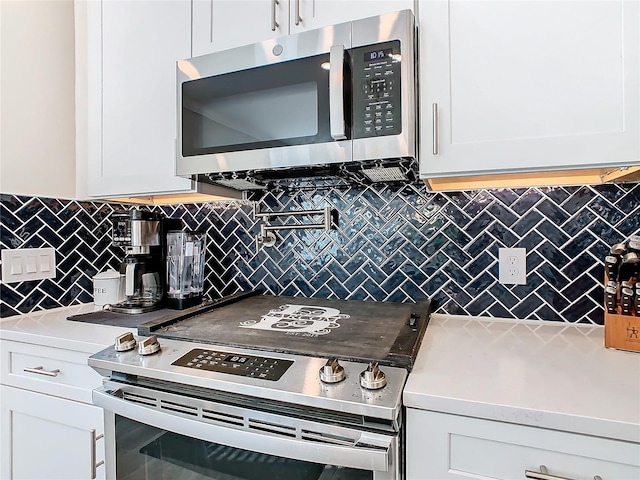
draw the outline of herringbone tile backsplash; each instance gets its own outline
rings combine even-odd
[[[260,246],[256,241],[262,221],[253,217],[253,202],[228,202],[155,207],[169,216],[182,218],[186,228],[207,231],[208,278],[205,287],[208,296],[215,297],[253,288],[272,294],[348,299],[411,301],[426,297],[436,300],[437,311],[455,314],[597,323],[603,324],[602,260],[612,245],[640,232],[640,183],[618,185],[488,190],[431,194],[421,185],[339,188],[312,188],[293,192],[270,192],[253,196],[262,211],[308,210],[329,206],[337,211],[338,226],[328,234],[321,230],[286,230],[278,232],[275,247]],[[123,252],[110,245],[110,214],[116,209],[132,207],[98,202],[84,202],[2,195],[0,243],[3,249],[48,246],[56,248],[57,270],[56,279],[1,285],[1,315],[5,316],[92,301],[92,276],[108,266],[117,267]],[[498,284],[497,260],[499,247],[523,247],[527,249],[527,284],[520,286]],[[312,218],[273,219],[272,224],[317,221]]]

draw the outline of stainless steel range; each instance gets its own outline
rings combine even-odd
[[[107,478],[123,479],[161,478],[242,480],[261,479],[403,479],[402,391],[428,323],[430,308],[428,299],[417,303],[364,302],[258,295],[251,291],[153,320],[138,327],[138,339],[129,333],[118,338],[114,345],[90,357],[89,364],[108,378],[94,393],[94,403],[105,409]]]

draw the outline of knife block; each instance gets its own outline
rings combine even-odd
[[[605,304],[604,320],[605,328],[604,343],[605,347],[634,352],[640,352],[640,316],[635,315],[636,312],[632,310],[633,315],[620,315],[620,305],[617,309],[617,314],[608,313]],[[608,280],[605,274],[605,287]]]

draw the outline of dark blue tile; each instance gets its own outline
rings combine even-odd
[[[466,285],[471,279],[468,274],[464,272],[464,270],[454,263],[450,262],[444,266],[441,271],[442,271],[457,283],[460,285]]]
[[[514,308],[521,300],[517,297],[503,285],[499,283],[495,283],[495,284],[491,286],[490,291],[494,298],[501,304],[510,309]]]
[[[428,282],[423,285],[423,289],[426,294],[430,297],[439,289],[450,280],[443,272],[438,272],[429,278]]]
[[[547,239],[557,246],[559,247],[565,244],[569,238],[569,237],[552,223],[546,219],[537,226],[537,231]]]
[[[460,266],[467,266],[471,258],[467,253],[456,245],[452,243],[448,243],[442,248],[442,252],[446,254],[446,255]]]
[[[528,233],[525,237],[520,239],[515,245],[515,247],[522,248],[526,248],[527,251],[535,249],[540,242],[543,241],[543,238],[537,231],[533,230]]]
[[[421,270],[417,268],[414,264],[408,262],[402,266],[400,270],[404,276],[412,279],[412,281],[418,285],[421,285],[428,280],[428,276]],[[380,283],[384,282],[384,280]]]
[[[569,283],[565,276],[554,266],[546,262],[544,262],[537,268],[536,273],[544,279],[551,285],[558,289],[562,289]]]
[[[481,274],[488,266],[496,260],[490,255],[482,255],[475,257],[476,258],[463,269],[470,277],[474,278]]]
[[[562,247],[563,252],[569,257],[577,258],[580,255],[587,251],[592,244],[596,242],[596,238],[588,231],[582,231],[582,232],[568,241],[566,245]]]
[[[624,220],[617,225],[617,229],[627,238],[632,235],[636,235],[640,234],[640,212],[632,215],[627,216]]]
[[[384,261],[381,266],[382,272],[383,270],[386,275],[390,275],[394,272],[406,261],[406,257],[399,252],[396,253]]]
[[[615,203],[616,207],[628,215],[640,208],[640,182],[636,183],[634,188],[624,193],[624,196]]]
[[[472,302],[473,298],[468,294],[458,285],[453,282],[449,282],[442,290],[444,292],[459,305],[464,306]]]
[[[466,233],[472,237],[476,236],[487,229],[489,225],[495,221],[493,217],[484,211],[483,213],[473,219],[471,223],[465,228]]]
[[[526,234],[540,222],[544,218],[537,211],[533,211],[518,219],[511,227],[514,232],[519,235],[522,236]]]
[[[528,319],[533,318],[533,312],[539,308],[543,303],[543,302],[534,292],[526,298],[516,307],[512,311],[516,318],[523,319]]]
[[[465,310],[471,315],[478,316],[483,314],[491,305],[495,303],[495,299],[491,295],[485,294],[478,297],[472,302],[465,306]]]
[[[457,226],[463,228],[470,222],[471,218],[462,210],[456,205],[452,203],[448,203],[442,210],[443,215]]]
[[[534,207],[544,196],[536,189],[529,189],[523,193],[517,201],[511,204],[511,209],[517,214],[521,215],[521,216],[531,212]]]
[[[558,312],[564,310],[569,305],[570,301],[573,301],[574,299],[560,293],[554,288],[545,286],[540,288],[536,290],[536,294],[546,302],[550,306]],[[569,289],[565,288],[562,292],[566,292]]]
[[[422,272],[429,277],[433,275],[443,267],[450,259],[442,252],[440,252],[435,255],[431,257],[424,263],[420,267]]]
[[[506,309],[501,304],[496,302],[496,303],[491,306],[488,310],[488,312],[492,317],[501,318],[513,318],[513,314]]]
[[[441,307],[442,311],[450,315],[469,315],[469,313],[462,307],[453,301],[449,301]]]
[[[441,250],[442,247],[449,242],[446,236],[442,234],[438,234],[423,245],[421,246],[421,250],[427,257],[431,257]]]
[[[460,247],[464,247],[469,244],[471,238],[465,233],[455,225],[450,224],[443,229],[444,234],[457,245]]]
[[[495,240],[492,236],[487,233],[482,233],[473,240],[470,244],[465,247],[465,251],[472,257],[475,257],[486,252],[494,244]]]
[[[513,247],[518,242],[519,238],[501,224],[495,221],[487,230],[490,234],[498,240],[506,247]]]
[[[562,187],[547,187],[539,189],[548,197],[557,204],[564,202],[570,195],[570,193]]]
[[[579,300],[572,304],[568,308],[561,312],[563,316],[567,321],[572,322],[578,322],[584,319],[597,305],[590,298],[583,296]]]
[[[582,276],[577,278],[566,286],[562,291],[562,293],[569,301],[573,302],[580,298],[584,296],[596,286],[593,281],[593,280],[586,276]],[[599,297],[599,301],[603,299],[604,295]]]
[[[505,205],[509,206],[516,202],[520,197],[518,193],[511,189],[496,189],[490,191],[493,197],[497,199]]]
[[[589,187],[583,186],[585,187],[581,187],[571,194],[561,205],[564,210],[571,215],[583,210],[586,205],[593,199],[594,195],[593,191]]]
[[[554,310],[546,305],[542,305],[535,313],[538,319],[542,320],[551,321],[562,321],[562,317]]]
[[[493,283],[495,283],[495,277],[485,272],[485,273],[474,279],[466,285],[465,289],[467,293],[473,297],[477,297],[485,294]]]
[[[502,224],[508,227],[514,224],[518,219],[518,218],[515,214],[502,204],[496,202],[491,205],[487,210]]]
[[[588,207],[600,217],[608,223],[611,224],[615,224],[625,218],[625,214],[620,210],[602,197],[596,197],[593,201],[589,203]]]
[[[558,269],[563,269],[565,265],[569,263],[571,259],[555,246],[549,242],[544,241],[538,246],[537,250],[540,254]]]
[[[519,298],[523,299],[538,288],[542,284],[546,282],[542,279],[537,273],[533,272],[527,274],[527,283],[524,285],[517,285],[510,289],[511,292]]]

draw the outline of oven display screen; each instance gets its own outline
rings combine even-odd
[[[239,364],[243,364],[247,362],[249,359],[249,357],[243,357],[232,355],[230,355],[223,360],[226,362],[235,363]]]
[[[383,59],[387,57],[392,54],[393,48],[385,48],[387,49],[382,49],[370,51],[365,52],[364,57],[364,62],[369,62]]]
[[[289,360],[278,359],[265,357],[251,356],[243,356],[220,351],[199,349],[194,349],[171,364],[173,365],[200,370],[204,370],[235,375],[258,378],[258,379],[275,381],[279,380],[286,371],[294,362]]]

